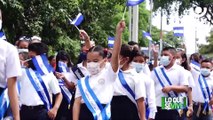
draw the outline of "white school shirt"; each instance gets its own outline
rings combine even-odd
[[[35,89],[30,81],[27,77],[27,75],[25,71],[25,69],[22,69],[23,73],[22,71],[22,76],[18,77],[18,79],[20,82],[21,87],[20,94],[20,101],[22,105],[33,106],[44,105],[43,101],[41,99]],[[61,92],[58,82],[57,78],[55,77],[53,73],[48,73],[50,74],[43,75],[42,78],[50,94],[51,93],[56,94]]]
[[[139,74],[140,74],[141,81],[142,80],[143,80],[145,84],[146,94],[146,96],[148,100],[148,105],[150,110],[149,117],[150,118],[154,119],[157,111],[156,105],[155,92],[154,81],[150,78],[151,77],[145,74],[141,71]]]
[[[21,71],[21,67],[20,63],[17,49],[11,44],[1,39],[0,40],[0,88],[5,88],[7,85],[7,80],[8,78],[20,76],[22,72]]]
[[[89,75],[89,84],[91,88],[101,103],[102,104],[108,104],[111,100],[113,96],[113,83],[115,82],[118,73],[113,71],[111,64],[106,64],[104,68],[98,74],[94,75]],[[77,98],[82,96],[80,90],[79,91],[79,87],[77,84],[75,98]],[[83,99],[81,99],[81,103],[85,103]],[[85,80],[85,77],[81,79],[82,81]]]
[[[191,72],[187,70],[185,70],[185,74],[187,75],[187,78],[189,85],[190,88],[193,88],[195,85],[194,79]]]
[[[138,98],[143,98],[145,99],[146,97],[145,84],[144,82],[134,68],[131,68],[131,69],[124,71],[122,71],[124,78],[126,82],[129,86],[131,90],[135,93],[135,99],[132,99],[132,97],[130,93],[123,87],[119,79],[119,78],[118,76],[113,86],[114,88],[114,96],[122,96],[124,95],[128,97],[133,103],[136,103],[136,100],[140,99]]]
[[[150,66],[146,63],[144,66],[144,69],[142,70],[144,74],[146,74],[148,76],[152,75],[151,74],[149,67]]]
[[[163,67],[165,71],[165,72],[169,79],[173,86],[174,85],[184,85],[188,86],[187,74],[186,76],[185,71],[185,69],[180,66],[176,64],[174,64],[171,68],[167,70],[167,68],[166,70],[163,66],[159,66],[156,68]],[[162,90],[163,89],[161,85],[154,72],[153,70],[151,73],[151,77],[153,81],[154,79],[155,87],[156,103],[157,106],[160,107],[161,107],[161,101],[162,97],[168,97],[168,94],[167,93],[163,93]]]
[[[193,69],[191,69],[191,73],[192,73],[194,79],[195,85],[192,89],[192,99],[194,102],[198,102],[203,103],[205,102],[202,91],[201,90],[200,85],[198,80],[199,78],[200,73]],[[210,92],[211,93],[212,93],[213,87],[213,78],[211,75],[205,78],[205,79],[208,85]],[[208,95],[206,90],[205,94],[206,92],[206,95]],[[204,88],[204,82],[202,83],[203,85]]]
[[[76,85],[78,81],[78,79],[75,74],[74,74],[72,70],[70,70],[72,71],[68,73],[64,76],[68,78],[66,79],[70,79],[71,81],[69,82],[72,82]],[[78,65],[77,63],[77,67],[80,69],[84,76],[90,75],[89,74],[89,73],[87,69],[85,69],[87,68],[83,66],[83,63],[79,63]]]

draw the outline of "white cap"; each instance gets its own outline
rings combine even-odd
[[[31,37],[32,42],[33,41],[36,40],[41,42],[42,38],[41,40],[41,37],[37,36],[35,36]]]

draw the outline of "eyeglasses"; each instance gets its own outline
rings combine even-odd
[[[21,41],[31,41],[31,38],[29,37],[23,36],[18,39]]]

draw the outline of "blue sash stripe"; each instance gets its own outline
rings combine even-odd
[[[38,72],[42,75],[44,75],[45,74],[41,68],[40,68],[38,63],[35,56],[34,58],[33,56],[32,60],[35,67]]]
[[[3,118],[9,106],[9,98],[7,102],[7,99],[3,104],[4,94],[8,94],[3,92],[5,92],[5,90],[4,90],[1,95],[0,98],[0,107],[1,105],[0,112],[0,119],[4,119]]]
[[[200,64],[197,62],[193,60],[192,59],[191,63],[199,67],[200,67]]]
[[[43,55],[40,55],[45,66],[50,73],[51,71],[52,73],[53,69],[50,65],[46,56],[47,55],[41,54]]]
[[[65,96],[65,100],[66,99],[68,104],[70,104],[71,99],[69,97],[64,91],[62,87],[64,86],[65,88],[64,82],[63,81],[59,81],[59,86],[61,89],[61,91],[63,95],[64,98]]]
[[[83,99],[88,108],[92,113],[94,118],[94,120],[97,120],[97,115],[95,111],[92,107],[87,98],[83,90],[82,84],[80,79],[78,82],[79,83],[77,83],[80,91]]]
[[[160,83],[163,88],[165,87],[158,74],[157,73],[156,69],[154,69],[154,72],[157,77],[157,79],[158,79]]]
[[[122,85],[131,95],[135,100],[135,94],[129,86],[126,81],[121,70],[119,70],[118,76],[120,81]]]
[[[49,107],[47,102],[49,102],[51,101],[45,101],[45,100],[41,92],[42,91],[38,91],[39,88],[37,86],[33,79],[33,78],[30,73],[29,69],[26,69],[26,72],[29,79],[36,91],[43,102],[48,110],[51,108],[51,104],[50,102],[50,106]],[[46,96],[49,96],[49,94],[45,92]],[[40,80],[39,79],[39,81],[40,81]],[[45,88],[46,88],[46,87],[45,86]],[[43,89],[44,89],[44,88],[43,87]],[[48,100],[49,100],[49,99],[48,98]]]
[[[103,110],[104,110],[104,109],[101,103],[91,88],[89,84],[89,77],[88,75],[85,79],[85,83],[88,90],[95,102],[98,106],[101,111],[102,117],[103,119],[106,118],[106,117]]]
[[[210,92],[209,88],[205,79],[202,75],[200,75],[198,80],[203,96],[205,101],[204,106],[204,111],[206,111],[206,109],[208,106],[208,102],[206,101],[207,99],[207,97],[204,91],[204,88],[201,81],[201,77],[202,77],[204,81],[205,87],[207,89],[209,100],[211,100]]]
[[[46,86],[39,73],[35,72],[36,75],[43,88],[46,95],[50,104],[50,108],[52,108],[52,107],[49,94],[48,90]]]
[[[169,84],[170,85],[172,85],[171,81],[169,79],[164,70],[164,68],[161,68],[161,70],[164,76]],[[177,96],[179,95],[175,92],[174,91],[175,96]]]

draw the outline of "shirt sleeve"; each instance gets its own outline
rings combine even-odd
[[[115,82],[116,79],[118,75],[118,71],[119,71],[118,69],[115,73],[112,68],[111,63],[107,63],[106,65],[106,69],[107,69],[106,75],[109,79],[106,80],[109,82]]]
[[[6,63],[6,67],[5,65],[6,71],[5,70],[6,76],[7,80],[8,78],[21,76],[22,73],[21,68],[20,62],[17,50],[14,46],[11,45],[8,51],[7,50]]]
[[[143,80],[139,79],[140,78],[139,74],[137,75],[136,75],[135,79],[138,79],[134,81],[136,82],[135,85],[135,99],[137,100],[141,98],[144,98],[145,100],[146,96],[145,84]]]
[[[62,92],[61,91],[61,90],[59,86],[57,78],[52,74],[54,73],[50,73],[48,77],[49,77],[51,78],[50,83],[50,89],[54,95],[55,94]]]
[[[189,83],[188,80],[188,76],[186,72],[184,72],[184,73],[182,72],[186,70],[183,68],[181,68],[179,72],[179,79],[180,85],[187,85],[188,87]]]

